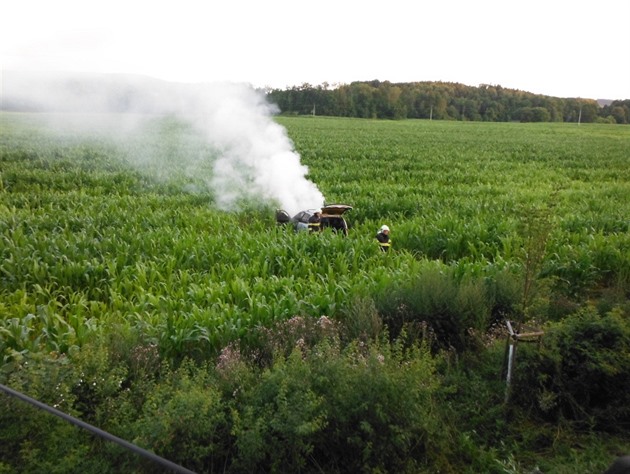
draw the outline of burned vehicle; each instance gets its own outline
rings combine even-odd
[[[277,210],[276,215],[276,220],[278,224],[285,225],[291,225],[296,232],[305,231],[317,232],[329,228],[344,235],[348,234],[348,225],[342,214],[352,209],[352,206],[341,204],[331,204],[323,206],[321,209],[310,209],[298,212],[295,216],[291,217],[285,210]],[[320,210],[319,220],[313,217]]]

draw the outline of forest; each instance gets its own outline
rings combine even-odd
[[[375,80],[355,82],[333,86],[325,83],[317,86],[306,84],[285,89],[272,89],[267,91],[268,99],[278,106],[282,114],[315,115],[379,119],[424,119],[503,122],[517,121],[522,122],[568,122],[630,124],[630,100],[605,101],[603,106],[595,99],[572,98],[559,98],[485,84],[475,87],[457,83],[431,82],[394,83]]]

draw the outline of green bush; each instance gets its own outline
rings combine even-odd
[[[312,386],[312,366],[304,361],[300,350],[296,349],[287,359],[279,357],[270,369],[265,370],[256,384],[246,387],[242,397],[243,403],[233,412],[234,420],[233,432],[236,438],[236,446],[238,450],[234,467],[239,471],[250,472],[261,469],[265,472],[297,472],[305,469],[311,462],[310,458],[314,448],[314,434],[322,430],[326,424],[325,413],[322,408],[325,403],[324,396],[315,392]]]
[[[520,345],[513,391],[515,403],[532,410],[547,419],[556,420],[560,418],[575,422],[580,426],[610,431],[622,430],[630,421],[630,326],[627,313],[618,308],[601,316],[594,308],[587,308],[549,327],[544,339],[544,347],[539,351],[534,349],[522,350]]]
[[[230,421],[229,404],[225,403],[221,392],[216,386],[207,368],[194,366],[188,360],[178,370],[164,373],[144,402],[142,412],[136,421],[129,420],[134,436],[134,443],[152,450],[165,458],[198,472],[212,472],[223,469],[229,457],[230,449],[233,439],[230,433]]]
[[[235,467],[239,470],[261,469],[265,471],[386,472],[413,472],[421,466],[441,458],[448,450],[443,429],[433,395],[439,386],[431,357],[426,350],[415,348],[404,350],[401,345],[355,343],[342,350],[333,343],[322,342],[308,352],[296,347],[289,357],[277,359],[272,367],[264,371],[258,383],[245,391],[243,409],[237,414],[234,427],[239,452]]]
[[[128,370],[122,370],[120,356],[113,357],[106,346],[86,346],[69,357],[48,356],[37,360],[26,356],[10,378],[9,385],[35,398],[179,464],[200,472],[283,472],[290,471],[313,472],[413,472],[436,465],[448,468],[453,448],[435,398],[440,383],[430,351],[409,342],[388,343],[386,334],[382,340],[358,340],[342,346],[339,334],[343,329],[326,321],[297,318],[276,329],[281,336],[262,368],[255,352],[241,353],[234,344],[226,347],[213,365],[186,360],[176,369],[165,363],[155,367],[155,347],[141,345],[131,350]],[[3,397],[0,418],[0,452],[5,465],[28,472],[114,472],[119,469],[131,472],[152,472],[156,466],[147,460],[17,400]]]
[[[395,283],[377,299],[377,306],[384,323],[394,338],[404,330],[420,338],[429,338],[434,349],[453,348],[458,351],[475,346],[478,342],[475,336],[484,333],[490,325],[493,308],[493,293],[488,287],[484,279],[471,277],[460,279],[455,276],[453,269],[445,266],[428,266],[409,282]]]
[[[90,433],[46,412],[37,409],[27,403],[1,394],[0,400],[0,456],[6,464],[21,472],[81,473],[92,472],[115,472],[113,464],[101,458],[101,445]],[[107,364],[107,353],[98,348],[86,348],[84,353],[69,357],[56,354],[28,356],[21,359],[6,383],[16,390],[72,416],[94,423],[95,415],[106,399],[118,390],[121,379],[118,371]]]
[[[344,341],[350,341],[357,340],[366,341],[377,340],[383,331],[383,321],[379,315],[374,301],[370,298],[364,298],[356,297],[344,310],[342,316],[342,323],[343,330],[341,335]]]

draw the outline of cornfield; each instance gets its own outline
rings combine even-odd
[[[298,315],[340,317],[358,300],[385,294],[394,282],[410,282],[429,267],[452,273],[462,282],[469,277],[496,279],[501,272],[523,274],[528,248],[545,246],[535,276],[552,279],[555,290],[579,303],[595,296],[604,288],[618,288],[626,294],[630,286],[630,156],[630,134],[626,128],[606,125],[479,123],[417,121],[390,122],[348,119],[281,117],[276,120],[285,126],[310,175],[329,201],[351,204],[349,237],[345,238],[326,231],[318,236],[299,234],[275,224],[273,202],[235,213],[216,210],[215,197],[178,172],[178,159],[189,153],[204,153],[204,142],[190,129],[169,119],[148,119],[141,133],[122,144],[106,134],[89,136],[46,128],[37,115],[3,113],[0,141],[0,232],[2,239],[0,266],[0,354],[5,365],[27,352],[67,352],[105,334],[119,334],[157,345],[168,358],[215,353],[231,341],[246,340],[251,329]],[[379,252],[373,235],[383,222],[392,227],[393,251],[385,256]],[[546,235],[534,234],[523,224],[543,214]],[[134,156],[142,154],[142,167]]]
[[[128,117],[1,113],[0,120],[0,382],[197,472],[601,472],[627,445],[629,379],[630,211],[630,134],[627,127],[599,124],[534,124],[427,121],[383,121],[305,117],[277,117],[328,203],[350,204],[348,236],[331,232],[301,233],[275,223],[276,203],[244,198],[238,211],[224,211],[209,183],[218,154],[199,131],[171,117],[136,117],[134,130],[124,129]],[[0,397],[0,472],[154,472],[156,467],[6,396]],[[508,406],[501,371],[506,320],[545,327],[545,344],[520,348]],[[382,253],[374,235],[383,223],[390,227],[393,246]],[[100,131],[63,127],[69,118],[83,125],[99,121]]]

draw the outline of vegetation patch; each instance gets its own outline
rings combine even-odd
[[[300,233],[276,224],[274,203],[256,202],[235,213],[218,210],[213,190],[198,185],[204,177],[181,172],[179,157],[194,153],[211,162],[216,156],[193,130],[171,118],[151,118],[132,136],[81,135],[46,127],[41,114],[2,113],[0,148],[0,382],[198,472],[536,472],[601,472],[628,446],[630,266],[630,170],[627,153],[630,137],[623,127],[606,124],[542,124],[429,121],[384,121],[323,117],[279,117],[314,182],[330,202],[352,204],[349,235]],[[2,394],[0,404],[0,472],[155,472],[154,465]],[[506,321],[544,331],[540,344],[518,344],[509,394],[506,398]],[[391,227],[392,250],[382,253],[374,236],[383,223]]]

